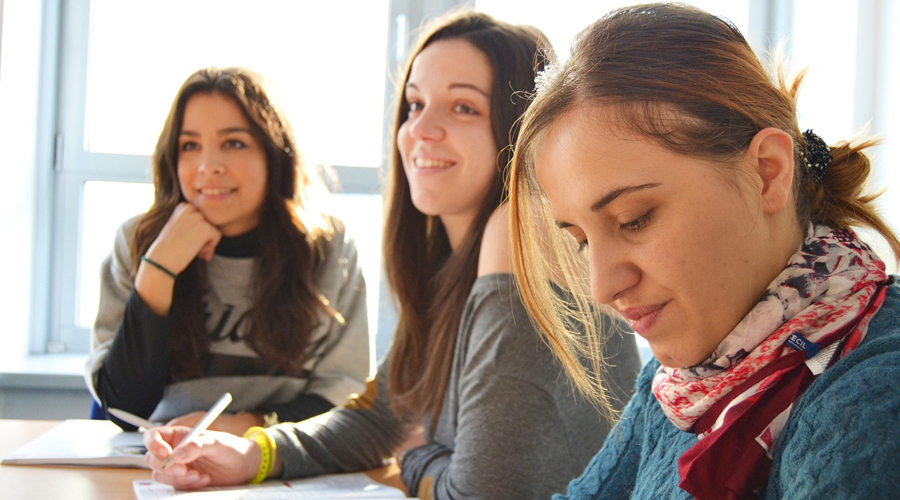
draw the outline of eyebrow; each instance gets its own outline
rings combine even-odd
[[[610,192],[591,205],[591,212],[597,212],[601,210],[616,199],[623,195],[630,194],[635,192],[660,186],[662,183],[649,183],[633,186],[629,186],[616,189]],[[562,221],[557,222],[557,226],[562,229],[573,226],[573,224]]]
[[[490,94],[486,92],[477,86],[473,84],[465,83],[452,83],[448,86],[448,90],[459,89],[467,89],[475,91],[489,99],[490,99]],[[409,82],[406,84],[406,88],[411,88],[417,90],[419,90],[415,83]]]
[[[232,133],[241,132],[245,133],[252,134],[251,130],[245,127],[235,126],[237,127],[230,127],[222,129],[218,131],[218,135],[226,135]],[[179,135],[197,136],[201,135],[197,132],[186,130],[182,130]]]

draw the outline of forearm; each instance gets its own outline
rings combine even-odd
[[[409,424],[397,416],[391,408],[389,395],[380,372],[378,377],[367,386],[367,392],[358,399],[372,402],[371,406],[367,403],[356,404],[352,407],[338,407],[327,413],[296,424],[281,424],[270,429],[278,445],[279,454],[285,465],[285,477],[300,477],[322,474],[365,470],[380,466],[404,440]]]
[[[166,273],[171,271],[163,264],[153,260],[160,268],[146,262],[141,261],[135,276],[135,290],[149,309],[158,316],[167,316],[170,312],[173,298],[175,278]]]
[[[111,407],[119,408],[145,418],[150,416],[161,398],[168,381],[169,354],[168,349],[168,336],[171,329],[171,318],[158,316],[151,312],[134,292],[126,304],[124,317],[115,338],[101,367],[94,375],[95,387],[104,409]],[[132,429],[131,425],[119,421],[113,417],[112,420],[123,428]]]
[[[402,480],[408,491],[412,494],[426,498],[430,497],[434,478],[442,478],[449,468],[452,461],[453,450],[438,443],[432,442],[409,450],[404,454],[400,463]]]

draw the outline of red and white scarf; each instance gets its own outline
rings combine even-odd
[[[700,440],[679,459],[680,486],[699,499],[732,499],[755,498],[757,490],[766,484],[775,444],[789,416],[793,404],[818,374],[859,345],[865,334],[870,320],[882,305],[888,280],[884,264],[852,231],[811,225],[807,236],[784,270],[770,285],[757,304],[723,340],[707,360],[696,366],[685,368],[660,367],[651,386],[667,417],[680,429],[696,433]]]

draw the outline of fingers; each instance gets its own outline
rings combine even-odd
[[[173,448],[178,446],[182,439],[190,432],[190,428],[178,426],[161,426],[145,431],[142,437],[149,454],[159,457],[161,461],[171,454]]]
[[[177,489],[196,489],[203,488],[210,485],[211,481],[211,477],[207,474],[191,469],[186,468],[183,464],[177,464],[164,471],[154,470],[151,477],[158,482],[171,485]]]
[[[163,431],[171,440],[171,430],[164,427],[157,427],[144,432],[142,437],[148,453],[161,456],[167,456],[171,451],[171,446],[163,435]]]
[[[147,254],[154,260],[165,266],[174,273],[179,274],[197,257],[207,260],[211,259],[214,250],[221,238],[221,232],[206,219],[202,212],[189,203],[182,202],[175,208],[154,242],[148,250]]]
[[[172,485],[180,489],[193,489],[213,485],[229,485],[242,484],[253,477],[253,473],[248,474],[243,471],[247,468],[245,456],[248,440],[227,434],[209,431],[201,434],[189,441],[184,441],[184,431],[190,430],[182,427],[159,427],[158,435],[148,434],[145,438],[145,442],[148,446],[148,452],[145,456],[145,461],[153,471],[153,478],[160,482]],[[162,452],[174,443],[174,449],[171,454]],[[163,468],[167,457],[171,457],[170,466]],[[254,474],[258,467],[257,463],[253,468]]]
[[[191,429],[183,427],[171,427],[164,426],[144,432],[144,441],[148,451],[145,455],[145,462],[153,470],[153,478],[159,482],[172,485],[180,489],[193,489],[205,487],[211,483],[211,476],[194,468],[193,463],[202,456],[201,445],[193,440],[184,443],[180,443]],[[171,455],[172,461],[170,465],[164,469],[164,464]]]
[[[198,257],[208,262],[212,259],[215,249],[222,237],[221,233],[216,232],[211,239],[206,242],[206,243],[200,250]]]

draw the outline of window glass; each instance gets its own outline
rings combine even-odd
[[[101,263],[112,250],[114,238],[118,228],[124,221],[149,209],[153,200],[153,185],[148,183],[89,181],[84,183],[82,214],[83,219],[78,278],[78,325],[87,328],[92,326],[98,309],[100,285],[99,280]]]
[[[812,128],[829,143],[850,138],[854,133],[854,103],[855,95],[858,13],[858,2],[854,0],[795,0],[792,35],[788,41],[790,67],[795,70],[804,67],[808,69],[798,101],[799,124],[802,130]]]
[[[89,152],[141,155],[150,155],[176,90],[189,74],[205,66],[246,66],[271,79],[298,138],[299,146],[317,164],[379,167],[381,163],[386,54],[388,43],[388,1],[352,0],[337,2],[286,2],[282,0],[191,0],[158,0],[151,2],[92,0],[85,134],[86,148]]]

